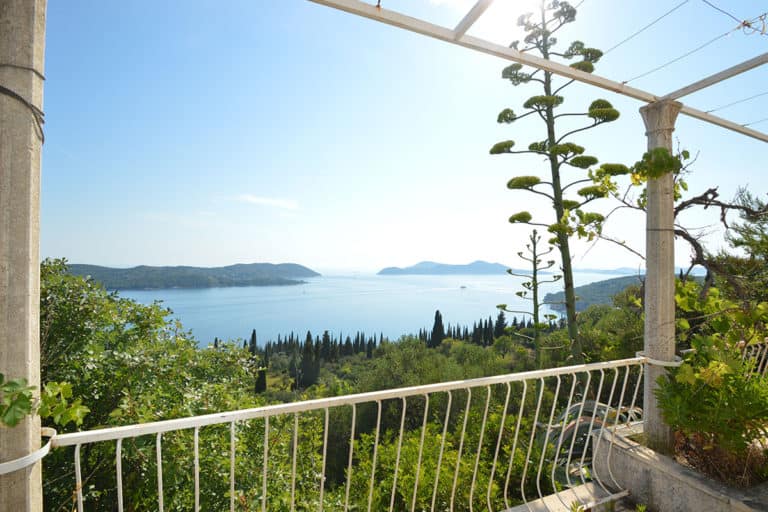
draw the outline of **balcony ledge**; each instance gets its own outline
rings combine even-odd
[[[748,489],[735,489],[714,481],[694,471],[679,464],[671,458],[656,452],[627,438],[632,432],[619,428],[615,433],[604,430],[602,440],[596,445],[593,460],[593,471],[606,482],[610,478],[614,486],[628,491],[633,501],[647,505],[649,511],[661,511],[674,510],[678,511],[739,512],[768,512],[768,483]],[[592,436],[597,440],[595,432]]]

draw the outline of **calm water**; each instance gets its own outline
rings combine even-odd
[[[440,309],[445,324],[471,325],[479,319],[497,315],[496,304],[507,303],[511,309],[529,310],[529,304],[516,296],[521,280],[504,275],[496,276],[366,276],[333,276],[310,278],[306,284],[290,286],[209,288],[205,289],[171,289],[144,291],[125,291],[120,294],[146,304],[159,299],[203,345],[212,342],[214,337],[222,339],[249,338],[252,329],[256,329],[259,344],[293,331],[302,336],[309,330],[315,335],[327,330],[337,335],[342,332],[344,336],[360,331],[370,335],[382,333],[390,339],[397,339],[401,334],[417,333],[420,328],[432,328],[435,310]],[[615,276],[577,272],[575,279],[577,285],[611,278]],[[546,291],[558,291],[558,283],[547,285]]]

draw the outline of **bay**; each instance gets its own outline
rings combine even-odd
[[[370,336],[382,334],[393,341],[402,335],[418,333],[421,328],[432,329],[436,309],[441,311],[444,323],[472,327],[472,323],[498,315],[497,304],[506,303],[510,309],[529,311],[530,302],[516,296],[523,280],[505,275],[418,275],[396,276],[360,275],[339,275],[308,278],[305,284],[289,286],[237,287],[194,289],[122,290],[120,295],[145,304],[158,300],[173,313],[204,347],[215,339],[232,340],[249,338],[252,328],[256,330],[259,344],[293,332],[303,338],[308,330],[314,335],[321,335],[325,329],[335,336],[353,335],[359,330]],[[576,272],[575,277],[576,286],[615,277],[610,275]],[[542,293],[560,290],[560,283],[542,285]]]

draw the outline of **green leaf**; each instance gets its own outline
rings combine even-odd
[[[606,190],[602,186],[594,185],[581,188],[577,192],[578,195],[588,199],[597,198],[603,198],[608,195]]]
[[[509,217],[509,223],[527,223],[532,220],[532,216],[528,211],[523,211],[515,214]]]
[[[569,59],[573,58],[575,56],[580,56],[584,50],[585,46],[583,42],[577,40],[572,42],[568,49],[564,53],[564,58]]]
[[[580,202],[566,199],[564,199],[562,203],[565,210],[573,210],[579,207],[581,203]]]
[[[580,222],[584,225],[599,224],[603,222],[605,218],[602,214],[595,212],[584,212],[580,210],[576,212]]]
[[[570,64],[570,67],[586,73],[592,73],[594,70],[594,66],[592,62],[585,60],[586,61],[581,61]]]
[[[31,413],[33,406],[33,392],[35,388],[28,385],[26,379],[15,379],[6,381],[4,375],[0,383],[0,423],[12,427],[16,425],[26,416]]]
[[[555,223],[550,225],[547,228],[550,233],[557,234],[564,234],[569,235],[569,230],[568,226],[562,223]],[[552,244],[551,240],[549,243]]]
[[[584,48],[581,53],[581,54],[587,62],[595,63],[598,62],[603,55],[603,53],[601,50],[594,48]]]
[[[15,426],[25,417],[32,412],[32,404],[31,395],[26,395],[22,393],[13,395],[11,399],[4,408],[0,409],[1,413],[0,422],[11,427]]]
[[[542,153],[547,151],[549,146],[548,141],[541,141],[539,142],[534,142],[530,144],[529,143],[528,149],[531,151],[542,152]]]
[[[522,65],[517,63],[509,66],[505,68],[502,72],[502,78],[509,80],[515,86],[520,84],[529,82],[531,78],[530,73],[522,72]]]
[[[586,155],[581,155],[571,158],[567,163],[570,165],[582,169],[586,169],[593,165],[597,164],[599,160],[595,157]]]
[[[509,153],[512,148],[514,147],[515,143],[513,140],[506,140],[508,141],[503,141],[496,144],[490,149],[490,154],[498,154]]]
[[[620,117],[618,110],[614,109],[610,102],[602,99],[599,99],[592,102],[588,110],[588,116],[598,122],[610,122],[614,121]]]
[[[606,100],[602,99],[598,99],[593,101],[590,105],[589,110],[598,109],[602,109],[613,108],[612,104]]]
[[[541,184],[541,178],[534,176],[519,176],[509,180],[506,186],[510,189],[529,189],[536,185]]]
[[[563,96],[554,95],[550,96],[544,95],[538,95],[530,98],[524,103],[523,107],[530,109],[535,109],[540,110],[549,107],[553,108],[558,106],[562,104],[564,100]]]
[[[670,172],[676,174],[682,169],[682,163],[680,158],[670,152],[665,148],[659,147],[651,150],[645,153],[640,161],[636,162],[633,168],[633,172],[638,174],[642,177],[649,178],[658,178],[663,175]]]
[[[519,72],[522,68],[522,64],[518,63],[514,63],[502,69],[502,78],[508,78],[511,74]]]
[[[513,110],[508,108],[506,108],[498,115],[497,120],[498,123],[504,123],[509,124],[515,121],[517,117]]]
[[[715,331],[723,334],[728,332],[731,328],[731,322],[728,316],[722,315],[724,316],[716,317],[711,320],[710,324]]]
[[[631,172],[629,168],[622,164],[610,163],[606,163],[601,165],[599,169],[595,172],[598,177],[611,176],[619,176],[628,174]]]
[[[566,156],[571,154],[576,155],[580,155],[585,151],[584,147],[578,145],[573,143],[563,143],[554,145],[550,148],[550,152],[555,155],[564,155]]]
[[[694,373],[693,369],[691,365],[687,363],[683,363],[677,370],[675,377],[675,379],[678,383],[692,385],[696,384],[696,377]]]

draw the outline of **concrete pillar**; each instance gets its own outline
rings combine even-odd
[[[646,255],[644,351],[647,356],[660,361],[673,361],[675,356],[674,247],[674,197],[672,173],[668,173],[657,179],[649,179],[647,187]],[[656,387],[657,378],[666,373],[663,367],[648,365],[645,375],[644,396],[644,429],[650,447],[661,452],[670,452],[673,445],[672,430],[664,424],[653,392]],[[665,100],[652,103],[639,109],[645,123],[649,150],[662,147],[672,151],[672,134],[677,116],[682,106],[679,102]]]
[[[26,378],[30,384],[39,388],[39,212],[41,141],[39,129],[30,109],[22,102],[0,91],[0,371],[9,378]],[[39,74],[43,72],[44,56],[46,0],[0,0],[0,85],[14,92],[33,105],[42,108],[43,84]],[[27,512],[42,512],[41,464],[36,465],[0,477],[0,511]],[[41,448],[40,421],[36,416],[28,418],[15,428],[0,428],[0,463],[21,457]]]

